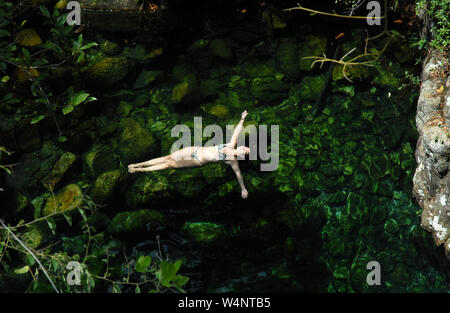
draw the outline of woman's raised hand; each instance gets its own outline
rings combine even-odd
[[[245,110],[246,111],[242,112],[241,119],[245,119],[248,114],[249,113]]]

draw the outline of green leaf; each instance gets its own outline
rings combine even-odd
[[[59,142],[63,142],[67,141],[68,138],[65,136],[59,136],[58,139]]]
[[[150,256],[140,256],[136,263],[135,268],[136,271],[140,273],[145,273],[150,265],[152,260]]]
[[[86,214],[84,210],[80,208],[78,208],[78,210],[84,221],[88,221],[87,220]]]
[[[77,106],[86,100],[89,96],[89,94],[87,93],[82,92],[75,94],[70,100],[70,104],[73,106]]]
[[[7,75],[6,75],[2,77],[1,80],[2,83],[7,83],[5,82],[9,81],[10,77]]]
[[[90,42],[92,43],[89,43],[85,45],[81,46],[80,50],[81,48],[81,50],[85,50],[95,46],[98,46],[98,44],[94,42]]]
[[[77,58],[76,63],[82,63],[84,61],[84,57],[85,55],[82,51],[82,54],[81,52]]]
[[[178,275],[174,278],[173,283],[173,285],[178,288],[182,287],[183,286],[189,281],[189,277],[180,275]]]
[[[51,267],[53,271],[54,272],[56,273],[57,272],[59,267],[59,263],[54,259],[52,259],[51,262]]]
[[[26,254],[25,258],[25,262],[30,266],[34,265],[36,260],[34,258],[31,254]]]
[[[50,14],[47,8],[43,5],[40,6],[40,11],[43,16],[49,18],[50,18]]]
[[[175,278],[177,272],[181,266],[182,262],[183,261],[179,260],[174,263],[170,263],[163,260],[160,264],[160,268],[159,270],[155,272],[155,275],[162,285],[166,287],[172,287],[172,282]]]
[[[19,274],[24,274],[28,272],[29,271],[29,267],[30,266],[26,265],[20,268],[18,268],[14,270],[14,273]]]
[[[65,213],[63,213],[63,215],[70,227],[72,226],[72,217],[69,215]]]
[[[66,115],[72,112],[74,109],[72,105],[67,105],[63,107],[62,111],[63,115]]]
[[[30,54],[28,50],[22,47],[22,51],[24,58],[24,59],[27,64],[30,64],[31,62],[31,58]]]
[[[135,293],[141,293],[141,290],[138,284],[137,286],[136,284]]]
[[[53,218],[51,217],[50,217],[46,219],[47,224],[49,227],[53,235],[55,235],[56,225],[56,224]]]
[[[45,115],[40,115],[33,117],[33,118],[30,122],[30,124],[36,124],[41,121],[41,120],[45,118]]]

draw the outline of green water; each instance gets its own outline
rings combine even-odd
[[[91,62],[80,66],[68,82],[53,82],[54,91],[71,86],[84,90],[98,99],[78,106],[72,113],[58,118],[64,140],[56,134],[53,119],[47,118],[21,137],[13,175],[2,174],[8,195],[3,195],[12,213],[6,218],[11,226],[23,219],[28,222],[58,210],[67,214],[55,214],[49,224],[45,220],[17,232],[33,250],[52,245],[40,255],[60,288],[67,291],[77,288],[94,292],[112,291],[135,292],[135,284],[114,284],[127,276],[130,282],[142,282],[141,292],[155,289],[154,282],[146,282],[153,274],[145,268],[161,269],[161,258],[171,261],[183,260],[178,273],[190,278],[183,290],[194,292],[448,292],[450,270],[442,248],[436,248],[431,235],[420,228],[420,210],[412,196],[412,179],[415,169],[414,151],[418,136],[415,126],[415,108],[419,89],[405,78],[405,70],[418,74],[421,67],[415,63],[419,55],[408,44],[408,33],[397,33],[390,47],[372,67],[359,66],[350,70],[351,83],[342,74],[342,68],[336,66],[331,76],[327,77],[329,63],[311,68],[306,56],[332,55],[338,43],[344,53],[357,46],[356,55],[364,51],[364,31],[356,27],[346,28],[346,39],[340,42],[318,25],[303,25],[300,33],[281,26],[269,32],[248,22],[248,27],[207,38],[190,34],[181,43],[149,48],[138,41],[125,44],[121,35],[88,31],[85,37],[100,44],[87,52]],[[240,161],[240,166],[250,197],[243,201],[234,172],[226,164],[212,164],[201,168],[130,174],[126,172],[126,165],[168,154],[176,138],[171,137],[172,127],[183,124],[194,130],[194,117],[202,117],[202,126],[237,124],[243,109],[249,112],[245,125],[279,125],[279,167],[274,171],[260,171],[261,159]],[[0,291],[52,291],[43,274],[34,287],[32,278],[11,271],[26,265],[35,268],[36,264],[18,250],[1,258]],[[85,265],[82,287],[68,287],[61,278],[68,273],[62,270],[68,260],[75,260]],[[366,282],[369,261],[378,261],[381,267],[381,286],[369,286]],[[8,121],[25,119],[27,108],[20,105],[13,109],[3,107],[3,129]],[[44,187],[57,159],[64,169],[53,190]],[[318,114],[313,114],[325,82],[329,82]],[[372,43],[379,51],[385,45],[385,38]],[[144,262],[143,256],[152,256],[152,266]],[[86,221],[77,209],[87,215]]]

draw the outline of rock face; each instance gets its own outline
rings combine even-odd
[[[450,163],[450,128],[449,117],[450,95],[450,78],[447,73],[449,65],[446,57],[436,51],[431,51],[425,61],[422,74],[422,84],[418,104],[416,118],[416,124],[420,135],[416,150],[416,158],[417,166],[413,181],[414,185],[413,192],[416,199],[423,210],[421,221],[421,226],[432,233],[435,242],[438,246],[443,244],[447,258],[450,260],[450,175],[449,171]]]

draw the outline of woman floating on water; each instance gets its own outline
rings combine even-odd
[[[241,120],[234,130],[232,137],[229,143],[216,146],[211,146],[205,147],[197,146],[187,147],[174,152],[172,154],[162,157],[157,158],[140,163],[132,164],[128,165],[128,170],[130,173],[139,172],[144,172],[162,170],[172,168],[184,168],[199,167],[212,162],[224,162],[230,165],[235,173],[241,189],[242,198],[246,199],[248,196],[248,192],[244,184],[243,178],[238,165],[237,157],[243,157],[251,152],[247,146],[241,146],[236,148],[238,136],[243,127],[244,120],[248,113],[244,111],[241,116]]]

